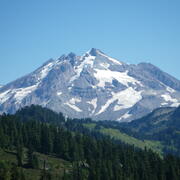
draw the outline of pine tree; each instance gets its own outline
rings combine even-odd
[[[22,166],[23,164],[23,148],[21,144],[18,144],[17,147],[17,153],[16,154],[17,158],[18,166]]]
[[[41,174],[40,180],[52,180],[52,175],[49,171],[45,170],[43,170],[42,169]]]
[[[8,163],[3,161],[0,161],[0,180],[11,180],[11,176],[10,167]]]
[[[38,158],[37,157],[34,153],[32,147],[30,147],[27,152],[28,162],[28,167],[37,169],[39,166]]]

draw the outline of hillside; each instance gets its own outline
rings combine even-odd
[[[4,171],[4,174],[6,174],[6,178],[8,179],[8,175],[7,175],[9,172],[9,176],[14,176],[14,179],[21,180],[25,179],[28,180],[41,180],[44,169],[44,161],[46,164],[46,176],[50,176],[51,178],[55,180],[62,179],[65,177],[71,177],[72,175],[73,165],[71,162],[55,157],[51,155],[47,155],[40,153],[35,153],[38,159],[38,167],[26,167],[27,161],[27,156],[26,158],[27,150],[28,149],[23,149],[23,165],[22,167],[18,167],[17,154],[16,156],[17,152],[16,151],[0,149],[0,179],[1,179],[3,175],[2,171]],[[11,170],[11,168],[14,168],[14,171]]]
[[[163,153],[163,146],[160,141],[154,141],[146,139],[147,140],[142,140],[134,137],[122,132],[119,130],[115,128],[110,128],[102,126],[104,125],[99,125],[97,129],[96,128],[96,124],[94,123],[84,123],[83,125],[87,128],[91,130],[92,131],[97,131],[103,134],[104,135],[108,136],[114,140],[119,140],[124,143],[135,146],[135,147],[143,149],[147,148],[152,150],[160,155],[164,154]]]
[[[128,179],[132,180],[147,179],[169,180],[169,178],[173,180],[178,180],[180,165],[180,159],[171,155],[161,157],[157,154],[147,148],[143,150],[111,139],[101,133],[90,131],[82,124],[79,123],[85,120],[66,119],[60,114],[54,113],[53,111],[37,106],[31,106],[19,111],[14,115],[5,115],[0,116],[0,158],[0,179],[5,180],[10,179],[19,180],[31,178],[31,180],[35,176],[40,179],[57,180],[55,179],[82,180],[98,179],[103,180],[124,180]],[[93,129],[93,124],[89,125]]]
[[[155,110],[151,113],[144,117],[140,119],[138,119],[130,123],[121,124],[122,127],[124,127],[132,132],[136,134],[140,137],[156,140],[160,141],[167,146],[165,148],[164,152],[165,151],[170,152],[174,152],[180,155],[180,107],[176,108],[160,108]]]

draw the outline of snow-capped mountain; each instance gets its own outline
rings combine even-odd
[[[153,65],[148,63],[141,63],[137,65],[129,64],[122,62],[108,56],[99,50],[93,48],[82,56],[77,56],[73,53],[61,56],[61,57],[55,60],[52,59],[48,61],[35,71],[0,88],[0,113],[6,112],[13,113],[20,108],[26,106],[33,104],[38,104],[51,109],[57,112],[61,112],[70,117],[77,118],[83,118],[90,117],[95,120],[108,120],[129,121],[140,117],[148,113],[157,107],[170,106],[178,106],[180,103],[180,81],[169,75]]]

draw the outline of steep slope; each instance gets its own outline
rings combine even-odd
[[[90,117],[95,120],[108,120],[129,121],[140,117],[150,112],[155,108],[167,106],[178,106],[180,103],[180,81],[176,79],[152,65],[147,63],[143,63],[136,65],[129,65],[108,56],[99,50],[93,48],[82,56],[76,56],[73,52],[68,55],[64,55],[55,60],[51,59],[42,66],[33,72],[19,79],[4,86],[0,90],[0,113],[6,112],[13,113],[19,108],[33,104],[38,104],[42,106],[47,107],[57,112],[61,112],[69,117],[80,118]]]
[[[174,131],[180,131],[180,107],[176,108],[169,107],[159,108],[155,110],[149,114],[137,120],[127,124],[127,127],[132,129],[133,130],[142,134],[151,135],[153,135],[166,130],[168,129],[172,129]]]
[[[121,127],[128,129],[128,131],[132,131],[128,134],[134,134],[131,132],[134,132],[138,137],[151,139],[152,140],[157,140],[162,142],[165,146],[164,151],[176,153],[176,154],[180,155],[180,107],[176,108],[167,108],[163,107],[165,108],[159,108],[155,110],[151,113],[141,118],[136,120],[129,123],[121,123],[120,126]]]

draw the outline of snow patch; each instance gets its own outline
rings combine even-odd
[[[117,101],[117,103],[114,107],[114,111],[118,111],[122,109],[129,108],[136,104],[136,103],[142,99],[141,92],[139,91],[140,92],[135,91],[132,87],[130,87],[128,88],[123,91],[116,93],[113,92],[112,94],[112,98],[107,101],[105,105],[103,105],[98,113],[95,114],[98,115],[104,112],[110,105],[111,104],[115,101]]]
[[[62,93],[63,92],[57,92],[57,94],[59,97]]]
[[[83,68],[86,67],[90,66],[92,68],[94,63],[94,59],[97,57],[94,56],[87,56],[89,57],[85,57],[84,61],[82,56],[82,59],[80,60],[83,60],[79,66],[75,66],[74,69],[76,73],[77,74],[73,76],[70,81],[71,82],[78,78],[79,77],[81,72],[82,72]]]
[[[80,103],[81,101],[81,99],[79,98],[73,98],[69,100],[70,101],[63,104],[70,106],[69,107],[71,108],[78,112],[82,112],[82,111],[78,106],[77,108],[76,103]]]
[[[24,88],[12,89],[11,89],[0,94],[0,102],[1,104],[7,101],[9,98],[14,96],[15,100],[16,98],[16,103],[21,103],[22,100],[29,94],[37,88],[38,84]]]
[[[38,81],[39,81],[46,77],[49,72],[52,68],[54,64],[54,62],[50,62],[50,63],[42,67],[38,75],[39,77],[38,76]]]
[[[69,102],[72,104],[80,103],[81,101],[81,99],[79,98],[72,98],[72,100],[71,98]]]
[[[166,90],[170,92],[170,93],[174,93],[176,91],[168,86],[166,86]]]
[[[179,102],[174,102],[176,103],[171,104],[171,107],[178,107],[180,104]]]
[[[126,113],[118,119],[116,120],[119,121],[120,121],[128,118],[132,116],[132,114],[129,114],[128,112]]]
[[[112,71],[108,69],[105,70],[95,69],[96,73],[94,73],[95,78],[96,78],[99,82],[97,86],[101,87],[105,87],[105,83],[107,82],[112,83],[112,80],[116,79],[118,81],[128,87],[128,83],[132,83],[132,84],[136,85],[137,82],[138,84],[142,85],[141,82],[140,82],[132,77],[128,75],[128,71],[123,72],[113,71]]]
[[[21,102],[24,98],[25,97],[37,88],[38,85],[34,85],[32,86],[28,86],[30,87],[16,89],[11,92],[13,92],[14,91],[15,93],[14,98],[18,101],[15,103],[21,103]]]
[[[168,102],[172,102],[171,106],[174,107],[176,107],[180,105],[180,101],[179,103],[178,100],[174,98],[173,98],[168,94],[164,94],[160,96],[163,98],[164,98],[164,100]]]
[[[176,102],[177,102],[177,99],[173,99],[169,94],[164,94],[160,96],[163,97],[165,101]]]
[[[173,93],[177,91],[173,89],[160,81],[158,82],[165,87],[168,92]]]
[[[161,106],[165,106],[169,104],[167,103],[163,102],[165,103],[161,103]]]
[[[11,95],[10,91],[12,90],[8,90],[2,93],[0,93],[0,104],[2,104],[8,100],[11,96]]]
[[[97,107],[97,98],[92,99],[91,101],[87,101],[87,103],[92,105],[94,109],[93,110],[91,114],[95,114],[94,113]]]
[[[98,54],[99,54],[104,57],[116,64],[121,65],[123,64],[119,61],[104,54],[99,51],[98,50]]]
[[[82,110],[73,104],[68,103],[70,102],[65,102],[67,103],[63,103],[66,105],[78,112],[82,112]]]

